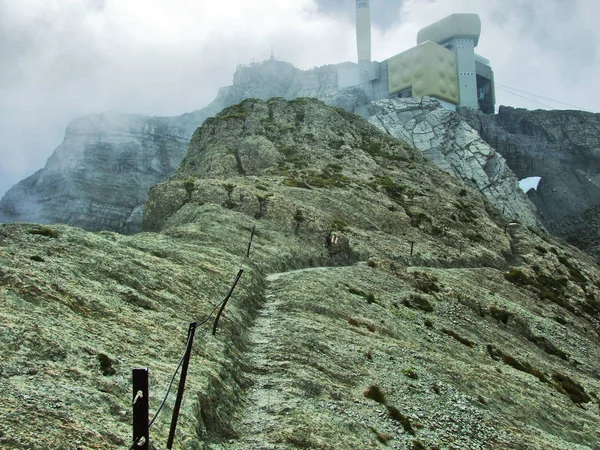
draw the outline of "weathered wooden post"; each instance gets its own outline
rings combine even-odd
[[[137,450],[149,450],[149,393],[148,368],[135,368],[133,371],[133,448]]]

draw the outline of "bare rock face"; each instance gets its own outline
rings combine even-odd
[[[406,141],[421,151],[440,168],[452,174],[470,186],[477,189],[500,210],[508,220],[517,220],[527,226],[536,226],[535,208],[519,188],[518,180],[507,164],[503,156],[482,139],[476,130],[454,112],[441,108],[437,101],[429,98],[419,99],[408,98],[378,101],[369,106],[370,122],[393,136]]]
[[[74,120],[67,128],[64,141],[54,152],[43,168],[10,189],[0,203],[0,220],[7,222],[65,223],[91,230],[107,229],[122,232],[138,231],[141,219],[141,208],[151,185],[168,179],[179,164],[185,152],[191,131],[180,126],[172,119],[120,114],[101,114]]]
[[[543,232],[517,223],[508,224],[481,193],[433,165],[419,150],[382,132],[364,119],[316,100],[245,100],[209,120],[195,132],[182,165],[170,180],[152,187],[144,211],[144,232],[129,236],[104,231],[92,233],[64,225],[0,225],[0,447],[10,449],[72,447],[118,449],[131,447],[132,367],[150,368],[150,411],[155,414],[184,351],[190,321],[197,326],[174,448],[223,450],[310,449],[424,448],[594,450],[600,446],[600,269],[587,254]],[[172,392],[150,430],[152,446],[162,448],[168,437],[174,397]],[[213,336],[211,317],[241,269],[243,273]]]
[[[487,115],[469,110],[459,111],[480,134],[485,141],[503,155],[509,166],[520,179],[536,176],[542,177],[537,190],[529,191],[529,198],[536,205],[540,220],[549,231],[600,258],[600,157],[600,115],[579,111],[531,111],[501,106],[497,115]]]

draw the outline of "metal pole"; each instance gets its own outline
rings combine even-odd
[[[137,368],[133,370],[133,435],[134,449],[145,450],[149,450],[149,393],[148,368]]]
[[[411,243],[410,256],[412,257],[413,255],[414,241],[411,241]]]
[[[188,331],[188,342],[183,362],[179,383],[177,395],[172,417],[171,425],[168,439],[167,448],[172,449],[178,418],[183,396],[189,363],[196,326],[196,322],[190,323]]]

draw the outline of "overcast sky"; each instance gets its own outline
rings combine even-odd
[[[219,87],[231,84],[236,65],[267,60],[273,44],[276,58],[287,61],[302,69],[356,59],[354,19],[355,0],[103,0],[0,0],[0,197],[13,184],[43,167],[53,150],[62,140],[66,124],[78,116],[106,111],[130,112],[161,115],[177,115],[203,107],[213,100]],[[600,91],[596,83],[600,78],[600,34],[597,23],[600,12],[600,0],[371,0],[373,59],[382,60],[414,46],[419,29],[451,13],[472,12],[479,14],[482,21],[482,34],[477,52],[491,60],[496,75],[498,104],[529,108],[562,109],[569,106],[552,101],[557,100],[596,112],[600,111]],[[524,91],[510,93],[507,87]],[[535,99],[535,103],[518,95]],[[549,98],[532,97],[531,93]]]

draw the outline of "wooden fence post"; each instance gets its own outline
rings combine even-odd
[[[145,450],[149,450],[149,393],[148,368],[135,368],[133,371],[133,435],[134,449]]]

